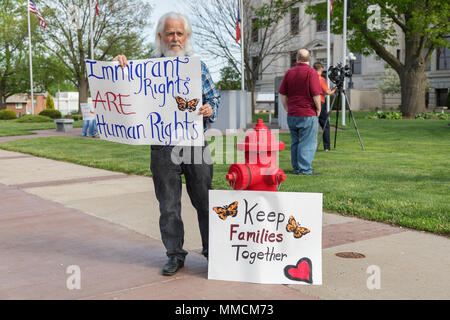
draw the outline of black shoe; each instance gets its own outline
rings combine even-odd
[[[162,270],[162,274],[167,276],[171,276],[178,272],[178,270],[184,266],[184,260],[181,260],[176,257],[170,257],[168,261],[164,266]]]

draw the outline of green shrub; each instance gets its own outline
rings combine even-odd
[[[426,120],[424,119],[429,119],[438,120],[436,119],[442,120],[446,120],[448,119],[448,115],[445,113],[427,112],[429,113],[416,114],[415,118],[417,119]]]
[[[387,111],[377,111],[374,116],[371,116],[368,118],[373,119],[402,119],[402,114],[401,112]]]
[[[417,114],[415,115],[415,119],[417,119],[424,120],[429,118],[426,113],[420,113],[422,114]]]
[[[446,113],[439,113],[438,115],[438,119],[441,120],[448,120],[448,114]]]
[[[49,91],[47,96],[46,103],[46,109],[50,110],[54,110],[55,109],[54,105],[54,101]]]
[[[40,115],[49,117],[53,119],[58,119],[62,118],[62,115],[60,111],[59,110],[51,109],[46,109],[42,111],[38,114]]]
[[[17,116],[15,112],[11,110],[5,109],[7,110],[1,110],[0,113],[0,119],[2,120],[6,120],[17,119]]]
[[[72,113],[65,116],[66,119],[74,119],[72,120],[76,121],[82,120],[82,115],[77,113],[72,112]]]
[[[25,115],[23,116],[17,120],[17,122],[24,123],[32,123],[49,122],[53,122],[53,119],[49,117],[41,115]]]

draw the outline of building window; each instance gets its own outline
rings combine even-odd
[[[293,8],[291,11],[290,17],[291,27],[291,34],[293,35],[297,35],[299,32],[299,24],[300,20],[299,9],[297,6],[297,8]]]
[[[325,19],[319,22],[317,22],[317,24],[316,31],[318,32],[322,32],[327,31],[327,20]]]
[[[436,105],[437,107],[446,106],[446,101],[448,93],[448,89],[446,88],[444,89],[437,89],[435,90],[436,94]]]
[[[256,25],[257,19],[252,19],[252,23],[251,36],[252,42],[256,42],[255,43],[259,42],[259,30]]]
[[[290,54],[290,67],[295,67],[297,64],[297,51],[292,51]]]
[[[362,55],[360,54],[355,54],[356,60],[353,61],[352,72],[352,74],[361,74],[362,72]]]
[[[437,50],[437,70],[450,70],[450,49],[448,48],[443,48],[439,50]],[[450,37],[448,37],[444,38],[448,41],[450,41]]]
[[[20,103],[16,103],[15,106],[16,109],[22,109],[22,104]]]

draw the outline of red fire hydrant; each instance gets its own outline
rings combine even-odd
[[[231,165],[226,176],[227,180],[234,190],[248,190],[271,191],[277,191],[279,186],[286,178],[284,171],[278,168],[277,157],[277,152],[285,149],[285,143],[277,141],[273,133],[267,128],[262,119],[258,119],[257,123],[254,128],[246,137],[244,143],[237,143],[237,149],[245,152],[245,163],[236,163]]]

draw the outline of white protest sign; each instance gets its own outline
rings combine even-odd
[[[198,114],[198,110],[202,103],[202,93],[201,64],[200,57],[167,57],[128,61],[126,68],[121,68],[118,62],[110,62],[86,60],[87,75],[99,134],[102,139],[126,144],[198,146],[203,145],[203,116]]]
[[[209,195],[210,216],[209,221],[208,279],[274,284],[305,284],[322,285],[322,193],[312,193],[210,190]]]
[[[95,118],[95,114],[93,108],[92,103],[80,103],[80,107],[82,112],[83,120],[94,120]]]

